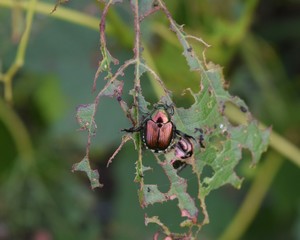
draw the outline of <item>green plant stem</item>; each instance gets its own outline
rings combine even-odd
[[[271,185],[273,180],[283,163],[283,158],[277,154],[272,151],[268,155],[265,162],[261,166],[250,189],[247,194],[242,204],[234,218],[219,239],[222,240],[233,240],[240,239],[246,231],[251,223],[255,217],[267,192]]]
[[[34,14],[35,6],[37,0],[32,0],[28,2],[28,3],[26,19],[25,28],[18,46],[17,53],[15,59],[13,63],[6,73],[2,75],[2,80],[4,83],[4,97],[7,102],[12,102],[12,82],[13,78],[19,69],[23,66],[24,62],[25,55],[31,29]],[[18,6],[16,1],[14,6]]]
[[[29,134],[25,126],[22,121],[9,104],[5,103],[0,97],[0,119],[9,131],[16,146],[20,159],[24,159],[26,161],[22,162],[27,165],[31,165],[30,164],[34,158],[34,152]]]
[[[41,2],[37,2],[34,9],[36,12],[56,18],[82,26],[90,28],[98,31],[99,29],[99,19],[87,15],[79,12],[80,11],[71,10],[64,7],[60,6],[58,8],[55,12],[51,14],[51,12],[54,8],[54,4],[50,4]],[[28,1],[16,2],[17,1],[7,0],[1,0],[0,2],[0,6],[2,6],[12,8],[16,6],[17,6],[25,10],[29,9]]]

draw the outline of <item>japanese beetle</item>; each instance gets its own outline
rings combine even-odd
[[[193,154],[193,145],[191,141],[190,140],[191,136],[185,135],[179,138],[181,139],[177,142],[177,143],[175,147],[175,155],[177,158],[184,159],[191,157]]]
[[[176,143],[175,148],[175,156],[177,159],[172,164],[174,168],[175,169],[176,169],[178,173],[182,170],[187,166],[187,162],[183,160],[186,159],[192,156],[193,154],[193,145],[191,141],[189,140],[191,139],[196,140],[192,137],[179,131],[177,132],[180,136],[180,138],[178,142]]]
[[[143,121],[140,126],[136,128],[125,129],[122,131],[131,132],[141,132],[142,140],[147,149],[151,149],[153,151],[157,153],[159,152],[166,151],[173,145],[173,141],[175,137],[176,130],[175,126],[171,120],[171,116],[173,113],[173,108],[169,106],[159,104],[154,107],[154,109]],[[171,108],[171,113],[169,112],[169,108]]]

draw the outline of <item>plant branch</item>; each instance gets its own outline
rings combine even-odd
[[[118,76],[122,75],[125,69],[130,65],[135,63],[135,60],[131,59],[121,66],[114,75],[106,84],[102,90],[98,93],[94,101],[94,109],[93,114],[91,119],[95,120],[96,111],[98,107],[100,99],[100,97],[104,95],[105,92],[109,87],[117,78]],[[89,131],[87,144],[86,151],[86,156],[88,157],[89,155],[91,140],[93,133],[90,131]]]
[[[102,12],[102,14],[100,22],[100,43],[101,47],[106,48],[106,39],[105,34],[106,18],[107,14],[112,2],[112,0],[111,0],[106,4],[105,5],[105,6]]]
[[[141,38],[140,40],[141,35],[139,10],[139,0],[131,0],[130,2],[132,10],[134,14],[134,23],[135,35],[134,50],[133,48],[135,63],[135,69],[134,90],[134,94],[135,118],[137,122],[139,119],[139,95],[140,95],[142,91],[140,81],[140,77],[141,73],[140,72],[141,56],[140,52],[141,48]],[[142,153],[142,144],[141,139],[139,135],[137,135],[137,139],[138,157],[136,168],[136,176],[135,181],[139,182],[140,184],[140,188],[141,192],[143,192],[144,184],[143,174]]]
[[[157,75],[155,71],[151,69],[148,65],[141,63],[141,64],[154,78],[159,84],[162,89],[163,89],[165,94],[170,95],[171,93],[171,91],[167,89],[160,77]]]
[[[156,6],[154,7],[149,10],[143,15],[139,17],[139,21],[141,22],[142,21],[147,17],[153,14],[162,8],[159,7],[161,6]]]

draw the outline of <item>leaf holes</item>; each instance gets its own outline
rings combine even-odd
[[[204,187],[208,187],[210,180],[214,175],[214,171],[212,167],[209,165],[205,165],[202,172],[202,177],[201,175],[200,180],[202,184]]]
[[[177,107],[178,108],[182,107],[183,108],[188,108],[195,103],[195,99],[193,95],[193,89],[185,89],[182,93],[180,97],[179,96],[173,99],[174,102]]]

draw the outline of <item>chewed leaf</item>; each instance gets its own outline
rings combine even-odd
[[[193,223],[197,223],[198,210],[193,199],[191,197],[187,192],[187,183],[186,179],[182,178],[177,174],[177,170],[172,165],[174,154],[173,152],[166,154],[166,160],[160,163],[166,174],[170,182],[170,188],[168,192],[162,193],[158,190],[157,185],[148,184],[144,185],[140,192],[140,201],[142,206],[146,207],[150,204],[173,200],[178,200],[178,206],[181,212],[181,216],[190,219]]]
[[[113,74],[112,75],[111,68],[111,63],[113,63],[115,65],[119,64],[119,62],[117,59],[113,58],[109,51],[108,51],[106,47],[102,46],[101,49],[102,59],[99,63],[99,65],[94,78],[93,90],[97,89],[96,88],[96,83],[97,79],[102,72],[107,72],[107,74],[106,79],[111,78]]]
[[[77,107],[76,116],[77,122],[78,122],[81,128],[79,129],[83,130],[87,130],[92,134],[94,134],[96,130],[97,127],[94,121],[95,105],[96,104],[82,104],[84,105],[80,105]]]
[[[138,91],[134,89],[133,89],[129,92],[133,97],[137,98],[138,102],[138,109],[141,114],[148,114],[149,112],[148,105],[149,107],[150,103],[146,101],[146,100],[140,91]]]
[[[172,164],[174,153],[172,152],[168,154],[167,159],[162,165],[163,168],[170,181],[170,189],[167,194],[170,200],[177,199],[178,201],[178,206],[181,211],[181,215],[182,217],[186,217],[190,219],[195,223],[197,222],[198,210],[193,199],[192,198],[187,192],[187,183],[186,179],[180,177],[177,173]]]
[[[92,189],[97,188],[95,187],[100,187],[104,186],[99,182],[99,174],[97,170],[92,170],[90,166],[89,160],[87,156],[85,156],[82,161],[73,165],[72,170],[75,171],[82,171],[86,173],[90,181]]]
[[[248,125],[233,126],[228,120],[224,114],[225,102],[230,102],[247,109],[246,103],[237,97],[233,97],[225,90],[223,85],[224,79],[220,68],[215,68],[201,73],[201,88],[200,92],[196,94],[192,93],[196,102],[188,109],[177,109],[176,114],[174,117],[179,129],[193,136],[198,142],[198,147],[202,144],[206,148],[194,152],[196,160],[193,169],[198,178],[199,182],[201,196],[204,197],[212,190],[216,189],[226,184],[230,184],[238,188],[240,187],[242,180],[235,174],[234,169],[242,157],[242,148],[248,149],[252,153],[253,163],[257,162],[267,147],[270,133],[269,129],[264,130],[260,130],[256,121],[251,117],[250,113],[247,114],[248,120]],[[204,178],[200,180],[200,176],[206,166],[210,169],[210,175]]]
[[[257,123],[254,119],[253,121],[248,124],[250,125],[245,126],[241,126],[235,127],[231,130],[232,134],[231,139],[232,137],[232,141],[235,141],[241,145],[238,146],[247,149],[251,152],[253,164],[256,164],[259,160],[262,152],[266,151],[269,140],[270,134],[270,128],[264,130],[260,130],[258,126],[258,121]]]
[[[124,85],[123,81],[115,80],[110,82],[109,81],[107,88],[103,91],[101,95],[105,96],[110,97],[120,98],[122,96],[123,86]]]
[[[258,124],[247,110],[248,108],[244,102],[240,98],[231,96],[224,88],[224,81],[221,68],[215,67],[205,71],[201,71],[200,92],[194,93],[190,90],[195,102],[189,109],[179,108],[174,108],[174,113],[172,120],[176,126],[177,130],[181,131],[193,137],[194,153],[194,160],[188,162],[192,167],[193,172],[198,180],[198,197],[200,201],[204,218],[202,223],[198,223],[198,214],[199,210],[195,204],[194,199],[197,196],[191,196],[187,191],[188,181],[178,175],[172,164],[174,156],[174,150],[164,155],[164,160],[158,160],[164,171],[170,181],[170,190],[166,193],[161,193],[155,185],[148,184],[140,193],[140,197],[143,207],[158,202],[177,200],[182,217],[186,218],[181,225],[183,227],[200,226],[208,222],[208,218],[207,211],[205,207],[205,198],[211,191],[227,184],[230,184],[238,189],[241,185],[242,179],[235,174],[235,168],[242,157],[242,149],[248,149],[252,155],[253,164],[257,163],[262,154],[267,148],[270,133],[270,129],[260,130]],[[246,112],[247,124],[238,126],[232,125],[225,115],[224,111],[226,102],[231,102],[245,112]]]
[[[225,82],[221,67],[212,63],[208,64],[209,70],[204,72],[203,71],[202,80],[204,85],[210,85],[211,88],[214,92],[215,96],[220,104],[227,102],[231,102],[236,105],[245,109],[247,109],[245,102],[239,98],[238,97],[234,97],[229,94],[229,92],[224,89]]]
[[[165,194],[161,193],[158,189],[157,185],[152,185],[148,184],[144,185],[143,189],[139,191],[144,191],[139,195],[143,197],[140,198],[141,206],[145,207],[149,205],[149,204],[153,204],[158,202],[162,202],[167,200]]]
[[[167,226],[164,225],[160,220],[158,216],[156,216],[148,217],[146,214],[145,219],[145,223],[146,227],[149,223],[154,223],[160,226],[163,230],[164,234],[168,235],[172,234],[171,233]]]
[[[144,114],[147,114],[149,111],[148,107],[150,104],[151,103],[147,102],[142,94],[138,94],[138,105],[139,103],[138,107],[140,112]]]
[[[140,78],[145,72],[147,72],[148,69],[144,66],[146,66],[143,62],[145,61],[143,60],[140,62],[143,64],[138,64],[138,68],[135,73],[137,76],[138,77]]]

